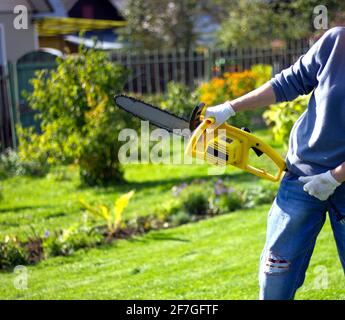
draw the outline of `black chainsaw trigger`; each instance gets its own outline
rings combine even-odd
[[[263,152],[257,148],[255,147],[250,148],[255,152],[255,154],[259,157],[263,155]],[[246,132],[251,133],[251,130],[250,129],[246,127],[243,127],[240,129]]]
[[[199,103],[193,110],[190,117],[189,123],[189,127],[191,131],[193,131],[198,127],[201,122],[200,117],[202,112],[205,105],[204,103]]]

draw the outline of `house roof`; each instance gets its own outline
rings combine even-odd
[[[14,8],[18,5],[23,5],[27,8],[28,12],[37,13],[49,13],[53,11],[53,9],[49,2],[49,0],[1,0],[0,5],[0,12],[9,12],[13,13]]]
[[[111,0],[104,1],[97,6],[94,0],[48,0],[54,9],[52,13],[48,14],[34,14],[34,22],[37,28],[38,34],[41,36],[74,35],[80,32],[93,31],[111,29],[124,26],[126,23]],[[81,11],[82,5],[91,5],[96,6],[95,15],[93,19],[84,18]]]

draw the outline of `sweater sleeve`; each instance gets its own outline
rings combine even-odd
[[[291,101],[298,97],[298,96],[308,94],[314,90],[318,83],[317,75],[327,62],[334,46],[334,44],[340,32],[344,32],[344,29],[338,28],[333,28],[327,32],[311,47],[307,53],[299,58],[295,64],[281,72],[271,79],[271,83],[276,97],[276,102]]]

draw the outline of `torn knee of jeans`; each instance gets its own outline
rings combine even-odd
[[[269,252],[265,259],[264,264],[264,272],[267,274],[271,274],[271,275],[283,273],[288,271],[290,266],[290,261],[283,258],[271,252]]]

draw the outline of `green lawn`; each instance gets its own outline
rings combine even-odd
[[[14,274],[4,273],[0,275],[0,299],[86,299],[90,298],[101,299],[256,299],[258,294],[257,277],[258,259],[265,239],[265,222],[268,206],[262,206],[254,210],[239,211],[235,213],[168,230],[151,232],[142,237],[132,240],[122,240],[113,245],[87,251],[80,251],[69,257],[61,257],[48,259],[35,266],[29,268],[29,276],[28,289],[23,291],[18,290],[13,287]],[[336,256],[336,250],[328,224],[321,234],[309,270],[305,287],[298,295],[297,299],[345,299],[343,274]],[[317,285],[317,271],[320,267],[327,268],[328,288],[320,289]]]
[[[143,236],[130,240],[120,240],[113,244],[86,251],[79,251],[68,257],[50,258],[28,268],[29,281],[27,290],[14,289],[13,282],[16,275],[8,272],[0,272],[0,299],[85,299],[89,298],[106,299],[256,299],[258,294],[257,275],[258,262],[265,238],[266,216],[269,206],[265,205],[251,210],[244,210],[172,229],[151,232]],[[208,176],[208,166],[202,165],[165,166],[161,165],[127,165],[126,170],[127,184],[106,188],[82,188],[79,184],[77,172],[72,170],[68,179],[64,181],[56,181],[53,175],[43,178],[15,177],[2,182],[4,198],[0,203],[0,237],[9,234],[29,235],[32,228],[41,233],[45,231],[68,226],[79,219],[82,213],[76,200],[81,196],[90,201],[111,203],[117,195],[133,188],[137,191],[126,212],[127,217],[148,214],[157,206],[172,197],[171,186],[198,178],[202,178],[211,182],[219,177]],[[328,223],[319,238],[304,287],[296,298],[302,299],[345,299],[344,280],[330,228]],[[258,178],[230,168],[225,174],[236,187],[246,188],[262,182]],[[319,270],[327,273],[327,288],[319,288]]]

